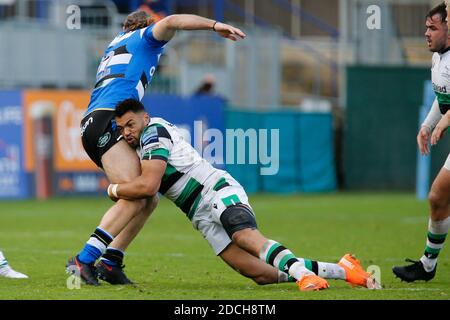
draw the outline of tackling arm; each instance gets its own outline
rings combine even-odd
[[[153,29],[153,34],[156,39],[159,40],[169,41],[175,34],[177,30],[211,30],[216,32],[223,37],[235,41],[239,38],[245,38],[245,34],[239,29],[229,25],[196,15],[188,14],[178,14],[176,15],[171,15],[163,19],[156,23]]]
[[[108,196],[113,200],[121,199],[132,200],[147,198],[156,195],[159,189],[161,181],[166,169],[167,163],[162,160],[145,160],[141,161],[142,174],[132,181],[127,183],[115,184],[110,184],[108,187]]]

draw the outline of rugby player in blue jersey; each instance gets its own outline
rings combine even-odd
[[[211,30],[223,37],[234,41],[245,38],[245,34],[233,26],[199,16],[186,14],[172,15],[154,23],[149,15],[143,11],[138,11],[129,15],[123,24],[123,32],[119,33],[107,47],[98,68],[96,83],[91,95],[91,99],[81,125],[81,132],[83,147],[89,156],[105,173],[111,183],[124,183],[132,180],[141,174],[140,161],[135,151],[123,139],[116,127],[114,119],[114,112],[117,104],[127,99],[135,99],[140,101],[155,72],[165,46],[174,36],[177,30]],[[120,199],[105,213],[99,224],[79,254],[70,258],[66,266],[69,273],[77,272],[85,283],[91,285],[99,285],[97,277],[112,284],[124,284],[131,283],[123,271],[123,261],[124,251],[141,229],[158,202],[157,196],[132,201]],[[101,257],[96,266],[95,262]]]

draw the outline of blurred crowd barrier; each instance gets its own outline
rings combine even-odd
[[[153,94],[144,97],[143,102],[152,117],[163,117],[185,131],[185,138],[209,161],[219,168],[229,170],[251,192],[263,191],[272,192],[317,192],[334,190],[336,186],[334,160],[332,117],[330,113],[276,112],[266,112],[258,113],[226,108],[224,100],[216,96],[184,96]],[[103,194],[108,186],[105,176],[92,162],[84,151],[81,142],[79,125],[89,101],[90,92],[82,90],[14,90],[0,92],[0,199],[10,199],[36,197],[44,199],[54,195]]]
[[[334,145],[333,116],[328,112],[299,112],[295,111],[273,112],[255,112],[239,110],[229,110],[226,114],[226,127],[235,129],[267,131],[269,144],[269,151],[267,156],[274,156],[270,153],[278,153],[278,157],[265,160],[261,159],[257,163],[242,165],[237,162],[227,164],[227,170],[241,182],[249,192],[288,193],[297,192],[326,192],[336,190],[337,184]],[[261,156],[262,151],[261,144],[265,137],[260,134],[258,138],[258,151]],[[274,170],[278,169],[275,175],[264,174],[263,168]],[[273,134],[278,129],[278,146],[274,149],[273,144],[277,142]]]
[[[416,181],[417,151],[416,137],[419,129],[419,116],[421,107],[426,103],[426,107],[430,108],[430,99],[424,98],[431,94],[434,100],[434,92],[424,91],[424,82],[430,80],[430,68],[412,67],[353,66],[347,70],[348,78],[348,106],[345,112],[344,143],[343,159],[345,176],[345,188],[355,190],[368,189],[372,190],[380,189],[414,190]],[[430,176],[434,178],[442,166],[449,152],[450,140],[447,134],[436,146],[431,147],[431,169]]]

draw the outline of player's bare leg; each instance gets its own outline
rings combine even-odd
[[[351,284],[366,287],[372,289],[379,289],[380,287],[371,276],[371,275],[363,270],[358,260],[348,254],[344,256],[338,264],[315,261],[296,257],[292,252],[278,243],[265,237],[257,229],[247,228],[233,233],[233,240],[239,247],[265,262],[277,268],[281,271],[289,273],[296,280],[301,291],[326,289],[328,285],[325,279],[340,279],[345,280]]]
[[[123,262],[126,249],[143,227],[151,214],[158,204],[158,197],[155,196],[149,199],[147,203],[147,207],[130,221],[126,227],[119,234],[108,247],[96,266],[96,270],[100,279],[108,282],[111,284],[131,284],[133,283],[125,274],[123,270],[125,266]]]
[[[157,196],[148,199],[146,207],[136,216],[129,222],[125,229],[120,232],[114,239],[110,246],[111,247],[118,249],[122,251],[125,251],[143,227],[154,210],[157,206],[159,202],[159,198]]]
[[[117,143],[102,156],[102,162],[103,168],[108,178],[111,183],[121,183],[130,181],[140,175],[140,161],[135,151],[129,147],[127,143],[122,140]],[[147,205],[147,199],[132,201],[120,199],[106,212],[101,221],[99,227],[111,234],[111,235],[116,236],[123,230],[132,219],[140,213],[143,212]]]
[[[403,281],[411,282],[419,280],[423,280],[428,281],[434,278],[437,267],[437,258],[442,248],[450,226],[450,171],[443,166],[433,183],[429,195],[430,214],[426,245],[423,256],[417,261],[406,259],[413,264],[402,266],[393,267],[393,273]],[[448,159],[445,166],[447,166]]]
[[[87,284],[98,285],[96,274],[97,271],[93,265],[98,258],[105,252],[107,247],[116,248],[112,245],[117,245],[121,247],[127,247],[142,227],[148,217],[151,206],[148,199],[132,201],[120,199],[105,213],[100,223],[79,255],[71,259],[67,267],[74,266],[79,270],[81,277]],[[140,162],[134,150],[129,147],[127,143],[123,141],[119,141],[106,152],[102,157],[102,162],[103,168],[109,180],[113,183],[129,181],[140,175]],[[111,277],[106,277],[106,280],[112,283],[131,283],[124,274],[120,264],[116,267],[108,266],[102,263],[104,273],[112,272]],[[119,249],[111,252],[123,257],[123,252]],[[119,236],[118,240],[114,242],[115,236]]]
[[[444,220],[450,216],[450,169],[442,168],[433,183],[428,198],[430,206],[430,216],[433,221],[439,221]]]
[[[218,255],[231,267],[244,276],[250,278],[258,284],[261,285],[281,282],[285,282],[289,279],[287,274],[267,264],[236,245],[236,244],[232,243]]]
[[[272,249],[267,246],[268,241],[257,229],[251,228],[246,228],[235,232],[232,236],[232,239],[235,244],[255,257],[259,257],[262,262],[266,262],[267,264],[279,269],[280,271],[289,273],[297,282],[300,290],[305,291],[327,289],[328,285],[327,281],[319,277],[309,270],[303,265],[299,261],[290,251],[280,245],[276,248]]]
[[[132,283],[126,276],[123,270],[124,266],[123,261],[125,251],[129,245],[134,239],[143,227],[151,214],[158,204],[158,197],[156,196],[151,198],[147,199],[145,205],[138,213],[114,239],[108,247],[101,260],[96,266],[99,278],[112,284],[128,284]],[[134,158],[137,160],[130,170],[122,170],[117,171],[113,166],[112,170],[108,162],[114,163],[114,154],[110,154],[106,153],[102,158],[104,168],[109,180],[113,183],[127,182],[140,175],[140,163],[137,156]],[[133,152],[134,156],[137,153]]]

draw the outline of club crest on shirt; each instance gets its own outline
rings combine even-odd
[[[111,134],[112,133],[108,132],[106,133],[102,136],[99,138],[97,146],[100,148],[104,147],[109,141],[111,138]]]

